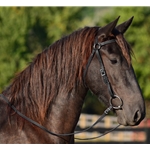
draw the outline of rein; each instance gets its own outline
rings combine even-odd
[[[12,105],[11,104],[7,98],[2,94],[0,94],[0,98],[1,96],[4,101],[5,99],[5,101],[16,113],[27,121],[40,128],[46,132],[52,135],[60,137],[61,136],[69,136],[85,132],[89,130],[95,126],[97,124],[110,112],[113,107],[113,106],[108,107],[101,116],[94,124],[89,127],[84,129],[81,131],[77,131],[72,133],[60,134],[52,132],[47,129],[43,126],[31,119],[24,115],[19,111]],[[111,132],[120,126],[120,124],[118,125],[114,128],[108,131],[107,132],[96,137],[82,139],[78,138],[74,138],[76,139],[81,140],[89,140],[98,138],[103,136]]]
[[[101,116],[94,124],[89,127],[86,128],[81,131],[78,131],[70,133],[60,134],[52,132],[47,129],[43,126],[31,119],[26,116],[19,111],[9,102],[8,98],[7,98],[2,94],[0,94],[0,96],[17,114],[29,122],[45,131],[46,132],[52,135],[60,137],[63,136],[69,136],[77,134],[88,131],[101,121],[112,109],[117,109],[115,110],[122,108],[123,102],[121,98],[119,96],[115,95],[107,76],[103,62],[100,54],[99,51],[101,48],[103,46],[110,43],[116,42],[115,39],[109,40],[104,42],[98,43],[98,39],[96,39],[94,44],[92,53],[89,58],[88,62],[83,74],[83,81],[85,86],[87,87],[85,83],[85,79],[88,69],[93,58],[95,54],[95,52],[97,56],[101,67],[100,69],[101,75],[102,76],[105,83],[106,84],[107,84],[109,92],[111,97],[109,101],[110,105],[104,112]],[[98,138],[103,136],[110,132],[111,132],[120,126],[120,124],[119,123],[116,127],[96,137],[88,138],[84,139],[76,138],[74,139],[83,140],[89,140]],[[117,106],[113,106],[112,102],[114,98],[115,99],[118,98],[121,104]]]

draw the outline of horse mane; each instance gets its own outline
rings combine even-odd
[[[86,64],[86,61],[91,53],[92,49],[93,42],[96,36],[99,27],[86,27],[75,31],[71,34],[62,38],[44,50],[42,53],[38,54],[30,65],[16,76],[12,83],[3,93],[18,110],[32,119],[34,118],[38,118],[38,122],[44,120],[49,108],[50,104],[57,95],[58,92],[63,91],[63,93],[67,93],[71,91],[74,87],[82,81],[82,75],[83,69]]]
[[[82,82],[82,78],[83,70],[92,51],[92,48],[94,41],[100,27],[86,27],[75,31],[71,34],[62,38],[51,45],[39,54],[38,54],[30,65],[16,76],[11,85],[7,89],[2,92],[10,100],[11,104],[15,106],[19,111],[30,118],[35,120],[42,124],[48,114],[50,107],[50,105],[56,97],[59,92],[68,93],[75,87]],[[119,36],[116,36],[118,42],[123,51],[123,54],[128,61],[130,57],[129,51],[125,50],[128,49],[127,42],[125,42],[125,39]]]

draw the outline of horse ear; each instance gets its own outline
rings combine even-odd
[[[130,19],[121,24],[116,27],[116,28],[119,32],[123,34],[124,33],[125,33],[128,28],[131,24],[134,17],[133,15]]]
[[[98,35],[100,35],[97,37],[101,38],[99,37],[105,38],[109,36],[112,32],[114,28],[115,28],[118,21],[120,17],[120,16],[112,22],[103,27],[99,29]]]

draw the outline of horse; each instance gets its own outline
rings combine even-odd
[[[97,96],[100,101],[109,107],[111,103],[111,109],[116,115],[118,123],[125,126],[136,126],[145,118],[145,106],[144,99],[133,68],[131,60],[133,52],[129,44],[124,37],[124,34],[132,22],[133,17],[118,25],[117,24],[119,17],[118,18],[102,27],[97,26],[89,27],[88,26],[78,29],[56,41],[36,56],[33,60],[23,71],[18,74],[7,88],[3,90],[0,96],[0,143],[29,143],[62,143],[74,143],[74,135],[62,136],[58,136],[68,133],[73,133],[79,119],[86,94],[90,90],[93,94]],[[36,122],[54,134],[49,134],[34,124],[22,117],[18,112]]]

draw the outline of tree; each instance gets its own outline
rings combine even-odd
[[[59,39],[64,35],[68,34],[79,28],[84,26],[88,22],[90,22],[89,17],[93,15],[93,8],[79,7],[0,7],[0,65],[0,91],[10,84],[11,81],[14,77],[14,75],[24,69],[36,54],[40,52],[51,44],[55,41]],[[86,13],[89,13],[88,17],[84,17]]]

